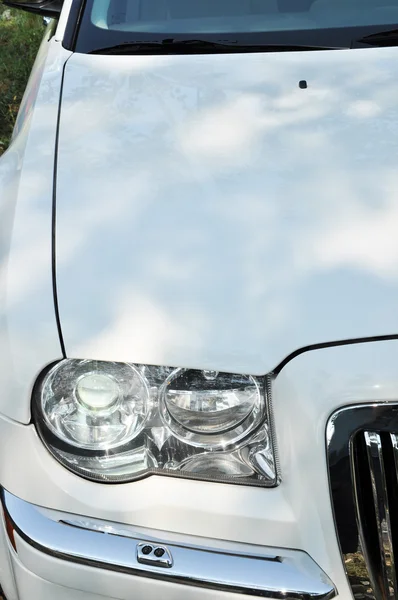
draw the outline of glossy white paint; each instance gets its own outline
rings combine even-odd
[[[52,195],[55,140],[59,98],[63,66],[69,55],[59,44],[47,37],[43,41],[20,110],[11,146],[0,159],[0,393],[0,412],[13,419],[27,423],[30,419],[30,404],[31,390],[36,377],[45,365],[61,357],[60,343],[55,319],[52,282]]]
[[[60,586],[39,577],[27,569],[18,559],[11,550],[13,567],[20,600],[28,600],[32,599],[43,600],[117,600],[114,596],[109,596],[105,597],[104,594],[92,594],[88,593],[68,587]],[[86,573],[88,581],[92,581],[97,576],[97,572],[92,573]],[[57,566],[53,564],[53,569]]]
[[[72,7],[73,0],[64,0],[61,13],[55,34],[55,40],[62,43],[64,36],[66,27],[71,7]]]
[[[398,49],[392,48],[346,51],[188,56],[98,56],[74,54],[67,65],[61,117],[57,198],[57,276],[61,322],[68,356],[215,369],[264,374],[299,347],[336,340],[398,333],[398,208],[397,136]],[[300,79],[308,80],[308,90],[298,89]]]
[[[251,596],[220,592],[149,579],[122,574],[117,574],[104,570],[88,568],[45,556],[25,543],[20,537],[16,535],[18,558],[12,552],[12,558],[18,586],[23,600],[32,598],[43,600],[114,600],[169,600],[253,600]],[[34,592],[32,597],[32,583]]]
[[[65,470],[46,451],[32,428],[0,419],[0,456],[12,456],[14,460],[0,461],[0,482],[12,493],[28,501],[59,510],[144,527],[172,532],[185,536],[200,536],[229,541],[302,549],[309,553],[336,585],[343,600],[351,600],[336,539],[330,501],[325,452],[325,432],[328,416],[338,408],[355,402],[398,401],[398,341],[339,347],[308,352],[294,359],[281,372],[274,383],[273,396],[282,478],[282,484],[276,489],[253,488],[158,477],[151,477],[135,483],[119,485],[101,485],[83,480]]]

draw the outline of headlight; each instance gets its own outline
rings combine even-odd
[[[90,361],[75,361],[65,360],[53,368],[43,383],[40,401],[42,414],[49,429],[65,443],[82,448],[96,450],[109,450],[125,444],[135,438],[143,428],[149,412],[149,391],[145,380],[133,365],[114,363],[94,363]]]
[[[164,421],[177,438],[196,446],[223,450],[227,444],[236,443],[242,439],[260,423],[263,417],[264,405],[258,384],[253,377],[242,375],[232,375],[210,371],[201,371],[178,369],[170,375],[161,391],[160,410]]]
[[[264,378],[205,371],[82,360],[62,360],[40,378],[34,392],[33,410],[37,429],[43,441],[52,454],[69,469],[90,479],[108,482],[130,481],[153,473],[203,479],[272,486],[277,484],[277,475],[268,400]]]

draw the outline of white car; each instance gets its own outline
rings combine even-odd
[[[280,600],[393,600],[397,597],[398,515],[398,0],[9,0],[5,4],[52,17],[35,63],[8,151],[0,158],[0,479],[2,508],[0,528],[0,581],[6,600],[230,600],[258,597]]]

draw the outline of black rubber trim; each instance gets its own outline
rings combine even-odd
[[[74,0],[71,7],[68,18],[63,39],[62,44],[64,48],[71,51],[75,51],[76,42],[81,20],[81,17],[87,0]]]
[[[360,338],[356,338],[315,344],[302,347],[288,355],[272,372],[273,375],[278,375],[285,366],[296,357],[304,353],[316,350],[325,349],[334,347],[377,342],[398,340],[398,334],[392,334],[390,335],[375,336]]]
[[[63,358],[66,358],[66,354],[60,318],[59,311],[57,287],[56,268],[56,201],[57,185],[58,157],[59,137],[60,123],[64,81],[66,65],[69,59],[67,59],[63,66],[59,99],[57,120],[54,156],[53,179],[52,215],[52,271],[53,295],[55,315],[61,349]]]

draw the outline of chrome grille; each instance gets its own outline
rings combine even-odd
[[[354,598],[358,600],[393,600],[398,598],[396,567],[398,560],[398,405],[384,404],[355,406],[339,410],[330,420],[328,426],[328,456],[331,491],[337,531],[345,567]]]
[[[390,514],[390,502],[388,490],[386,470],[389,466],[385,464],[382,439],[379,433],[366,431],[364,434],[365,441],[372,488],[372,498],[375,514],[380,555],[380,559],[379,572],[374,573],[374,578],[380,578],[380,586],[384,597],[393,599],[397,588],[396,584],[394,555],[393,544],[393,537]],[[366,544],[366,530],[363,528],[362,534]],[[396,435],[392,433],[390,438],[386,440],[386,443],[391,443],[391,437]],[[359,517],[361,519],[360,510],[359,506]]]

